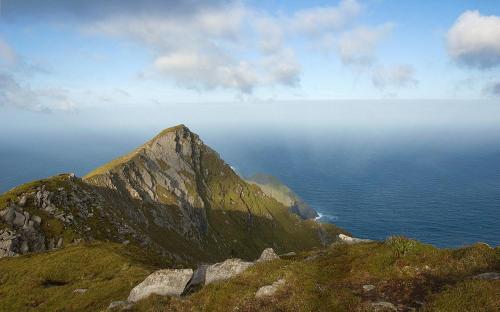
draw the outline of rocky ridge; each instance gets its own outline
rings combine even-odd
[[[25,184],[0,196],[0,257],[11,256],[60,248],[79,241],[105,240],[141,246],[160,256],[173,265],[216,261],[233,257],[252,259],[265,247],[271,246],[282,252],[307,249],[330,243],[340,231],[332,225],[324,225],[311,221],[302,221],[288,211],[287,207],[265,193],[258,187],[244,181],[208,146],[185,126],[181,125],[163,131],[154,138],[132,152],[98,168],[81,179],[71,174],[64,174]]]

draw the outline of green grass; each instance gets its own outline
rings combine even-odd
[[[0,311],[95,311],[104,310],[113,300],[122,300],[127,297],[130,290],[157,267],[153,266],[156,260],[151,258],[139,250],[117,244],[105,243],[94,243],[67,247],[56,251],[11,258],[0,259]],[[80,294],[72,292],[78,288],[84,288],[88,289],[86,293]]]
[[[328,249],[306,252],[293,257],[256,265],[236,278],[228,281],[209,285],[196,293],[184,299],[153,296],[139,303],[135,309],[139,311],[371,311],[370,302],[381,300],[421,309],[420,302],[425,302],[425,311],[496,311],[499,306],[500,281],[476,281],[467,278],[479,272],[498,270],[500,249],[486,249],[479,245],[456,250],[442,250],[415,242],[416,248],[413,255],[406,255],[404,260],[394,253],[390,245],[385,243],[370,243],[355,245],[337,245]],[[281,278],[287,279],[286,285],[270,298],[256,299],[254,295],[259,287],[270,284]],[[366,284],[372,284],[377,287],[370,293],[363,292],[362,286]],[[466,266],[459,265],[467,262]]]
[[[134,311],[338,311],[370,311],[370,302],[382,300],[426,311],[498,311],[500,294],[500,281],[485,281],[469,279],[475,274],[499,270],[500,248],[491,249],[480,244],[456,250],[440,249],[417,242],[414,252],[403,257],[396,255],[389,244],[375,242],[355,245],[335,245],[325,249],[316,249],[273,261],[257,264],[236,278],[212,284],[187,297],[177,298],[153,296],[140,302],[134,307]],[[64,249],[50,252],[0,260],[0,311],[102,311],[113,301],[126,299],[131,289],[140,282],[152,271],[166,266],[134,247],[108,243],[95,243],[71,246]],[[272,297],[256,299],[255,292],[264,285],[268,285],[281,278],[286,279],[286,284]],[[363,292],[362,286],[366,284],[372,284],[376,288],[369,293]],[[87,288],[87,292],[83,294],[73,293],[76,288]]]

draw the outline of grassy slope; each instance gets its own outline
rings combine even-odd
[[[111,301],[126,298],[131,288],[143,280],[154,268],[155,259],[150,258],[140,250],[109,243],[96,243],[72,246],[56,251],[29,255],[20,257],[0,259],[0,311],[97,311],[105,309]],[[72,292],[79,288],[88,288],[87,292],[82,294]]]
[[[500,269],[500,248],[492,249],[480,244],[457,250],[440,250],[428,245],[413,243],[402,252],[397,244],[375,242],[351,246],[339,245],[302,253],[295,256],[256,265],[241,275],[228,281],[213,284],[188,297],[174,298],[153,296],[139,303],[133,310],[140,311],[370,311],[368,302],[382,300],[417,307],[416,301],[426,302],[423,311],[493,311],[500,306],[500,281],[481,281],[468,279],[471,275]],[[107,243],[96,243],[71,246],[62,250],[14,258],[0,259],[0,310],[5,311],[101,311],[112,301],[125,299],[132,288],[141,281],[152,271],[159,268],[157,262],[133,247]],[[253,297],[259,287],[270,284],[280,278],[285,278],[287,283],[274,297],[258,300]],[[373,284],[377,288],[369,293],[363,293],[362,286],[366,284]],[[85,294],[73,293],[76,288],[88,288]],[[58,286],[46,287],[51,284],[61,284]]]
[[[428,245],[416,243],[403,256],[389,243],[368,243],[353,246],[339,245],[323,250],[301,254],[295,257],[259,264],[236,278],[229,281],[210,285],[190,297],[183,299],[153,296],[140,303],[135,309],[139,311],[371,311],[369,302],[381,300],[416,308],[423,311],[496,311],[500,305],[500,281],[480,281],[467,278],[481,272],[500,270],[500,248],[491,249],[483,245],[477,245],[457,250],[440,250]],[[263,299],[255,299],[254,295],[259,287],[273,283],[280,278],[285,278],[288,282],[274,297]],[[370,293],[363,292],[362,286],[366,284],[373,284],[377,288]],[[418,302],[425,302],[424,306],[419,306]]]

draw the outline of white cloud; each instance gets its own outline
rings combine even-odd
[[[415,77],[415,71],[413,67],[409,65],[397,65],[390,67],[379,67],[375,69],[372,77],[372,81],[375,87],[379,89],[384,90],[388,88],[401,88],[415,86],[418,84],[418,80]]]
[[[390,23],[387,23],[379,26],[370,28],[365,26],[357,27],[350,31],[343,33],[338,44],[338,48],[341,60],[346,65],[351,65],[364,67],[373,63],[375,58],[375,51],[381,40],[387,36],[392,32],[394,25]]]
[[[326,32],[339,30],[354,19],[361,12],[362,8],[361,4],[355,0],[342,0],[338,6],[316,7],[300,10],[293,15],[291,25],[293,29],[312,35],[320,35]]]
[[[500,65],[500,17],[496,16],[486,16],[482,15],[477,11],[465,11],[458,19],[448,32],[447,37],[447,46],[448,52],[453,59],[458,62],[467,66],[480,69],[488,69]]]
[[[257,82],[257,77],[252,68],[249,64],[243,61],[236,63],[229,57],[220,55],[211,55],[190,51],[180,51],[164,55],[157,58],[154,63],[155,68],[160,72],[174,77],[177,82],[182,85],[193,88],[207,88],[209,89],[218,87],[231,88],[237,89],[244,93],[250,93]]]
[[[241,5],[235,4],[223,10],[207,8],[178,16],[161,17],[148,15],[142,16],[131,15],[113,16],[87,25],[85,31],[128,38],[146,45],[155,55],[152,68],[155,72],[171,79],[181,86],[198,89],[211,89],[220,88],[237,90],[243,93],[251,93],[256,87],[270,85],[279,85],[298,86],[300,68],[294,54],[287,51],[281,38],[282,31],[275,19],[256,12]]]

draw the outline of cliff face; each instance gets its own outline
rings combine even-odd
[[[15,189],[0,197],[0,219],[3,223],[0,229],[0,248],[8,255],[39,251],[63,246],[81,239],[109,240],[140,245],[162,256],[166,261],[176,264],[220,260],[228,257],[255,258],[265,247],[273,247],[279,252],[296,251],[330,243],[340,231],[330,225],[321,225],[312,221],[302,221],[295,215],[289,212],[289,208],[266,194],[257,186],[245,182],[221,159],[217,153],[203,143],[199,137],[184,126],[180,125],[166,130],[132,152],[97,169],[81,179],[68,175],[64,175],[34,182]],[[40,218],[40,223],[32,222],[32,229],[26,230],[30,225],[29,219],[22,224],[13,222],[12,209],[15,216],[28,212],[33,217]]]

